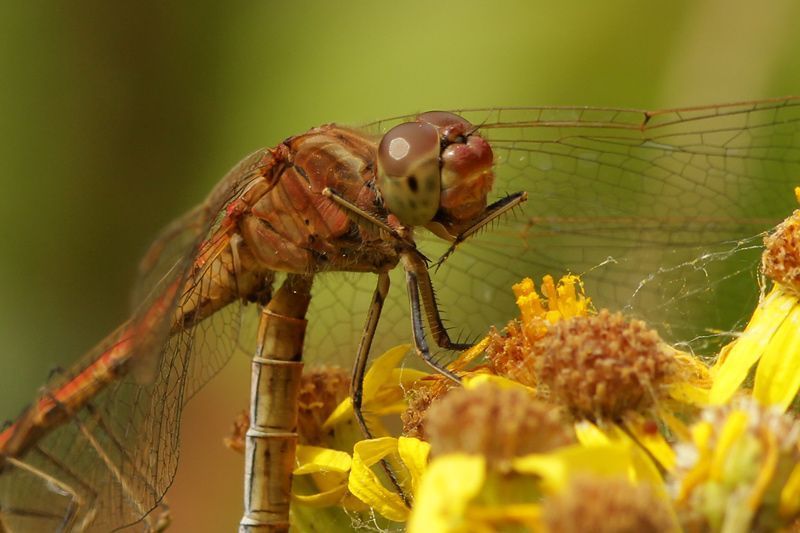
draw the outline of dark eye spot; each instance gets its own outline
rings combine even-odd
[[[412,176],[408,176],[407,182],[409,187],[412,192],[417,192],[418,188],[418,182],[415,176],[411,175]]]
[[[305,225],[309,225],[310,222],[309,219],[304,219],[304,223]]]

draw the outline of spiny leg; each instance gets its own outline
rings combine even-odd
[[[440,348],[457,351],[465,350],[471,347],[472,343],[456,343],[452,341],[446,328],[443,323],[435,295],[434,289],[425,262],[415,253],[409,252],[407,256],[411,267],[414,271],[416,275],[423,308],[432,334],[436,343]]]
[[[388,294],[390,285],[390,279],[388,273],[378,273],[378,282],[367,314],[367,318],[359,345],[352,373],[351,386],[351,396],[355,417],[366,439],[370,439],[372,436],[362,410],[364,379],[368,357],[375,332],[377,328],[383,305]],[[386,460],[382,460],[381,464],[391,481],[406,504],[410,506],[410,501],[404,492],[396,474]]]
[[[439,373],[447,377],[456,383],[460,383],[460,378],[432,358],[425,336],[420,301],[420,296],[418,275],[413,257],[413,253],[405,252],[402,257],[406,278],[407,289],[409,297],[412,325],[412,330],[415,349],[418,355],[430,366]]]
[[[359,345],[352,373],[351,386],[351,396],[355,415],[359,425],[365,437],[371,438],[371,433],[367,426],[362,410],[363,392],[363,384],[369,352],[379,320],[383,305],[388,294],[390,285],[390,279],[388,273],[379,273],[378,282],[370,304],[364,329]]]
[[[430,277],[427,271],[427,260],[417,249],[412,240],[405,237],[376,217],[360,208],[329,187],[323,190],[323,194],[341,206],[359,225],[378,228],[405,246],[413,269],[417,275],[418,295],[421,295],[424,310],[435,341],[440,348],[451,350],[465,350],[472,346],[468,343],[453,343],[441,318]],[[450,247],[435,265],[440,266],[446,258],[454,252],[457,245],[476,233],[488,223],[527,200],[527,192],[521,192],[506,197],[491,204],[478,219],[456,236],[450,234],[439,224],[429,225],[428,229],[441,238],[453,242]],[[438,371],[442,369],[440,365],[429,362]]]
[[[479,217],[457,235],[449,235],[442,227],[441,231],[435,231],[434,233],[441,237],[452,241],[451,245],[435,264],[435,268],[439,268],[449,256],[453,254],[457,246],[478,232],[488,224],[527,200],[527,192],[523,192],[525,191],[512,194],[494,202],[488,206]]]

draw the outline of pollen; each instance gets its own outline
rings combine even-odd
[[[302,444],[319,445],[324,443],[327,435],[331,430],[322,429],[323,424],[341,401],[348,397],[349,393],[350,381],[349,373],[339,367],[322,367],[307,369],[302,375],[298,401],[299,408],[298,415],[298,427],[299,439]]]
[[[777,226],[773,232],[764,239],[765,249],[762,255],[762,268],[765,274],[774,281],[786,287],[793,289],[796,293],[800,293],[800,210],[795,210],[791,215]]]
[[[619,420],[627,410],[641,411],[652,405],[659,396],[666,383],[677,370],[673,349],[661,340],[657,332],[648,328],[642,321],[626,319],[622,314],[602,310],[596,316],[579,317],[555,323],[533,347],[540,394],[550,402],[566,406],[575,417],[593,420]]]
[[[530,387],[535,387],[537,382],[534,365],[534,360],[531,356],[532,345],[547,334],[549,328],[561,321],[580,316],[587,316],[592,313],[591,300],[585,296],[581,280],[576,276],[569,275],[561,277],[556,285],[553,276],[545,275],[538,293],[531,278],[526,278],[512,287],[520,313],[520,319],[509,322],[501,333],[493,329],[489,334],[490,342],[486,352],[491,369],[499,375],[510,378]]]
[[[643,532],[673,532],[677,529],[666,502],[658,497],[648,485],[633,485],[623,478],[607,478],[588,476],[582,476],[574,479],[563,493],[551,497],[545,500],[543,508],[543,519],[549,532],[578,533],[589,531],[602,533]]]
[[[421,380],[414,384],[407,394],[406,399],[408,403],[408,407],[401,415],[401,420],[403,424],[403,436],[424,439],[425,431],[425,420],[427,412],[431,405],[448,393],[448,391],[457,386],[450,380],[433,379],[431,380]]]
[[[530,387],[535,387],[537,383],[534,365],[534,360],[531,356],[531,343],[523,331],[522,322],[514,320],[508,323],[502,334],[493,328],[489,334],[489,344],[486,351],[491,370],[498,375],[503,376]]]
[[[500,470],[506,470],[514,457],[549,451],[574,441],[573,431],[557,408],[536,399],[523,389],[507,389],[489,384],[484,384],[472,389],[453,389],[443,398],[433,404],[428,411],[425,420],[425,434],[431,445],[431,455],[436,456],[452,453],[481,454],[485,457],[489,465]]]

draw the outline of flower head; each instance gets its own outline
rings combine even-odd
[[[654,404],[660,396],[665,396],[665,385],[677,369],[674,350],[661,340],[657,333],[640,321],[627,319],[620,314],[602,310],[598,315],[577,317],[554,324],[533,346],[537,375],[542,393],[553,403],[564,405],[579,418],[594,420],[619,420],[628,410],[639,411]]]
[[[800,425],[795,419],[775,408],[763,407],[751,399],[742,398],[729,405],[708,407],[691,429],[691,440],[677,445],[678,467],[671,480],[677,509],[683,524],[691,529],[714,531],[778,530],[800,517]]]
[[[504,376],[534,388],[537,383],[534,360],[531,356],[532,344],[546,335],[551,326],[563,320],[589,315],[592,311],[591,300],[585,296],[582,283],[578,277],[570,275],[562,277],[556,285],[552,277],[548,275],[543,278],[541,289],[542,295],[538,294],[531,279],[527,278],[512,287],[520,313],[520,319],[509,322],[502,334],[493,329],[490,333],[487,351],[491,369],[499,375]]]
[[[710,395],[710,402],[720,405],[730,400],[738,391],[749,375],[754,374],[752,396],[764,404],[778,406],[785,410],[793,402],[800,388],[800,210],[796,210],[765,239],[766,248],[762,256],[762,265],[764,273],[775,282],[773,288],[759,303],[744,331],[731,343],[722,350],[714,368],[714,380]],[[795,191],[800,200],[800,187]]]
[[[565,491],[548,497],[543,504],[543,521],[548,531],[555,533],[579,533],[589,531],[601,533],[621,533],[638,532],[671,533],[677,530],[674,516],[667,502],[658,496],[648,484],[635,485],[625,478],[583,475],[575,478]]]
[[[767,276],[774,281],[795,292],[800,294],[800,210],[796,210],[773,230],[764,240],[765,249],[762,255],[762,269]],[[796,191],[800,200],[800,187]]]
[[[512,458],[533,453],[541,453],[575,442],[574,432],[557,408],[535,399],[531,393],[521,388],[504,388],[488,383],[472,389],[461,389],[453,390],[429,409],[426,416],[425,435],[431,446],[431,452],[434,457],[454,453],[482,455],[490,466],[501,469],[508,469]]]

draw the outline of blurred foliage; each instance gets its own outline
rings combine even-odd
[[[528,1],[401,2],[249,1],[140,2],[126,3],[80,0],[67,3],[33,0],[0,4],[0,235],[2,239],[0,327],[0,418],[16,414],[54,366],[65,366],[126,317],[128,292],[139,257],[160,226],[203,198],[218,178],[245,153],[321,123],[335,121],[356,123],[417,110],[470,106],[574,104],[655,108],[744,100],[800,93],[800,36],[794,27],[800,6],[790,0],[758,5],[742,2],[686,0],[659,4],[622,0],[589,3]],[[235,456],[218,460],[201,455],[189,446],[172,498],[177,530],[229,530],[238,518],[240,499]],[[217,450],[227,423],[245,402],[243,375],[226,377],[190,408],[185,441],[203,435],[206,448]],[[192,413],[200,413],[201,422],[191,422]],[[206,492],[212,478],[216,490]]]

